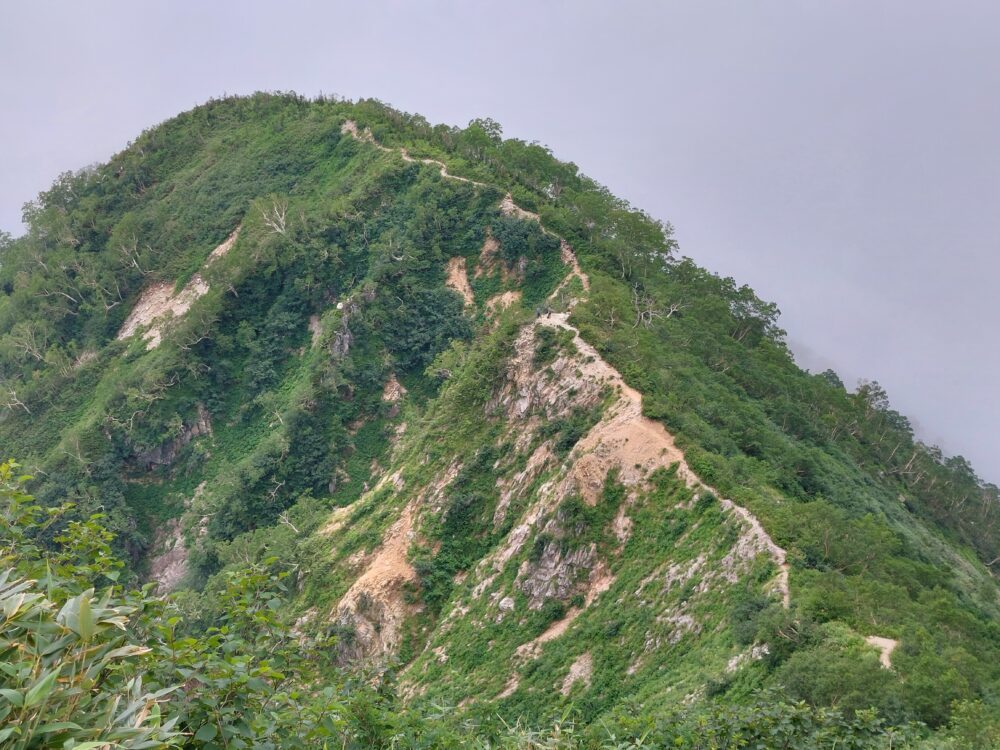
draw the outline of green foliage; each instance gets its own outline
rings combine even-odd
[[[21,490],[15,472],[18,464],[8,461],[0,465],[0,542],[4,551],[0,566],[0,669],[0,748],[90,748],[109,744],[125,748],[160,747],[178,741],[177,718],[165,718],[161,709],[176,687],[161,687],[147,677],[151,649],[137,641],[158,603],[145,592],[122,592],[114,583],[121,567],[111,564],[107,533],[93,520],[71,523],[54,555],[46,558],[32,537],[59,521],[68,506],[43,511]]]
[[[38,740],[39,713],[16,705],[20,746],[59,740],[104,741],[98,726],[137,746],[147,738],[196,746],[598,747],[853,746],[906,746],[915,734],[883,723],[916,719],[938,728],[928,746],[989,746],[1000,678],[1000,606],[994,574],[1000,554],[1000,490],[976,476],[968,462],[921,443],[875,381],[848,391],[835,373],[810,374],[797,368],[784,343],[776,308],[744,286],[677,257],[671,228],[622,202],[538,145],[511,139],[489,118],[451,129],[381,104],[261,94],[210,102],[145,133],[107,164],[61,177],[26,210],[27,235],[0,240],[0,442],[25,458],[42,511],[11,486],[16,470],[7,464],[0,562],[8,589],[39,598],[12,607],[4,643],[26,643],[8,691],[45,693],[45,720],[77,722]],[[559,507],[559,526],[537,531],[511,565],[537,564],[546,550],[595,545],[616,570],[614,602],[626,602],[663,559],[687,571],[702,554],[706,568],[674,588],[643,592],[642,604],[592,605],[520,673],[522,688],[498,704],[514,649],[581,602],[579,580],[565,599],[496,623],[480,632],[458,617],[443,636],[439,619],[464,592],[461,578],[494,551],[525,509],[515,502],[497,523],[498,482],[523,470],[527,458],[503,441],[497,392],[518,333],[565,275],[558,237],[570,242],[591,282],[587,294],[576,281],[551,305],[559,310],[574,296],[573,325],[642,394],[643,412],[672,430],[697,476],[754,513],[789,554],[793,608],[760,595],[776,569],[757,563],[740,581],[697,588],[738,540],[709,492],[694,499],[670,469],[652,476],[650,493],[627,501],[634,534],[621,543],[609,527],[626,497],[613,476],[594,507],[572,498]],[[374,550],[405,497],[370,485],[391,462],[414,488],[454,464],[460,470],[414,545],[419,587],[408,593],[420,612],[407,627],[413,679],[457,703],[462,689],[485,696],[478,723],[401,709],[387,683],[372,691],[330,666],[328,632],[293,633],[290,623],[311,606],[328,606],[349,586],[347,557]],[[179,290],[198,272],[210,288],[151,350],[115,335],[144,289],[159,281]],[[165,521],[184,513],[193,593],[177,598],[187,617],[134,586]],[[537,432],[561,462],[601,414],[598,407],[543,424]],[[594,653],[593,684],[563,700],[551,683],[586,643]],[[348,117],[390,149],[400,147],[490,186],[443,180],[437,170],[341,134]],[[568,332],[540,326],[532,364],[542,370],[573,347]],[[445,265],[456,256],[469,262],[475,310],[445,286]],[[880,668],[858,634],[897,637],[892,671]],[[503,272],[474,274],[476,255],[489,234],[499,242]],[[516,288],[522,304],[484,325],[485,299]],[[317,533],[331,507],[352,504],[348,523],[334,540]],[[670,607],[688,607],[702,630],[670,638]],[[497,205],[507,191],[542,221],[502,216]],[[80,610],[126,625],[79,634]],[[766,646],[764,657],[731,674],[721,671],[730,658]],[[451,656],[446,665],[422,656],[425,641],[441,637]],[[391,374],[409,389],[401,402],[382,401]],[[656,667],[626,658],[649,647],[660,642]],[[240,226],[239,240],[209,265],[209,253]],[[673,713],[679,694],[702,695],[713,693],[682,713]],[[72,692],[89,669],[101,674],[91,690]],[[552,474],[546,468],[525,492],[533,497]],[[501,728],[492,712],[500,705],[513,726]],[[580,721],[555,720],[566,704]],[[497,580],[512,587],[514,570],[503,569]]]
[[[835,706],[849,715],[868,708],[878,708],[882,715],[897,723],[909,718],[904,708],[899,684],[890,671],[881,666],[874,651],[863,648],[859,638],[853,643],[845,642],[844,636],[828,635],[812,647],[795,651],[776,672],[776,680],[791,697],[802,700],[815,707]]]
[[[864,711],[849,717],[837,709],[815,709],[802,702],[795,703],[783,701],[777,696],[762,696],[749,705],[717,706],[671,715],[654,722],[641,718],[619,716],[619,725],[610,731],[617,743],[613,747],[672,747],[693,750],[744,747],[796,750],[831,750],[835,748],[872,749],[913,747],[921,732],[918,726],[896,727],[889,725],[873,711]]]
[[[537,432],[542,439],[549,439],[554,438],[553,449],[559,455],[564,457],[599,419],[602,409],[599,404],[590,409],[580,408],[574,408],[567,416],[547,421]]]
[[[575,548],[593,542],[601,546],[610,544],[609,524],[617,512],[626,495],[625,487],[619,483],[617,470],[613,470],[608,473],[600,498],[592,505],[588,504],[578,495],[571,495],[562,502],[558,510],[558,517],[567,534],[562,543],[566,548]]]
[[[571,354],[575,352],[575,347],[572,342],[574,337],[573,332],[566,329],[544,326],[536,328],[535,333],[536,337],[533,363],[536,369],[542,369],[553,362],[561,352],[566,351]]]
[[[414,564],[420,579],[423,600],[432,613],[438,613],[449,598],[455,574],[469,569],[501,536],[492,525],[492,512],[495,506],[495,490],[489,483],[489,470],[497,459],[497,452],[489,448],[483,448],[476,453],[472,461],[459,472],[449,489],[447,506],[439,529],[433,530],[441,545],[436,554],[417,557]]]
[[[335,650],[329,633],[307,636],[292,625],[285,597],[294,572],[274,557],[227,574],[216,596],[217,620],[202,629],[185,624],[176,603],[116,585],[120,566],[110,557],[109,538],[96,519],[76,524],[49,553],[32,538],[58,521],[68,508],[44,511],[22,489],[15,462],[0,464],[0,541],[5,569],[0,575],[0,606],[6,615],[0,627],[0,747],[89,749],[108,745],[125,748],[313,748],[551,748],[609,750],[654,747],[701,748],[750,747],[787,748],[991,748],[999,735],[993,712],[979,702],[956,703],[950,724],[931,738],[919,724],[891,725],[853,698],[857,689],[893,692],[891,680],[871,662],[843,660],[819,650],[797,652],[782,668],[783,678],[809,692],[836,690],[848,711],[789,702],[776,694],[759,694],[743,705],[704,705],[654,714],[630,705],[621,706],[603,723],[583,731],[565,714],[541,731],[524,722],[475,722],[438,709],[424,714],[399,704],[385,678],[374,686],[342,674],[331,662]],[[564,617],[565,607],[553,599],[537,615],[543,625]],[[829,628],[825,637],[851,649],[851,635]],[[458,503],[454,518],[469,518],[470,503]],[[616,637],[620,624],[604,634]]]

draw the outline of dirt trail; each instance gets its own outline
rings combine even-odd
[[[548,299],[562,301],[564,311],[539,318],[526,329],[533,336],[533,328],[540,325],[569,330],[580,356],[579,367],[587,377],[609,385],[620,394],[601,419],[579,442],[572,452],[578,457],[564,481],[544,489],[538,500],[487,563],[495,570],[477,585],[472,594],[479,597],[530,536],[530,532],[572,485],[590,504],[596,501],[609,469],[616,466],[620,471],[619,480],[628,485],[640,485],[654,469],[678,463],[678,474],[689,488],[716,495],[722,508],[739,518],[745,528],[734,549],[745,559],[766,551],[779,569],[774,586],[786,608],[790,606],[789,567],[785,550],[778,546],[765,531],[757,518],[747,509],[725,498],[695,475],[672,436],[663,425],[642,415],[642,395],[626,384],[620,373],[602,358],[567,320],[578,299],[563,300],[566,288],[576,277],[586,293],[591,285],[568,242],[543,226],[539,214],[517,207],[510,193],[506,193],[498,208],[505,215],[538,222],[544,232],[559,239],[561,258],[570,270]],[[538,654],[543,643],[562,636],[579,614],[615,580],[610,575],[602,576],[589,593],[583,607],[573,609],[539,637],[517,649],[519,656],[532,658]],[[414,159],[402,148],[393,150],[376,142],[369,129],[362,131],[350,119],[342,125],[342,132],[386,152],[397,151],[405,161],[438,166],[442,177],[485,187],[482,183],[448,173],[446,165],[434,159]],[[466,297],[467,272],[451,261],[448,268],[449,284]],[[405,547],[392,555],[396,575],[405,580],[413,573],[405,557]],[[587,678],[586,664],[574,664],[563,690],[567,691],[574,681]],[[490,260],[486,245],[476,269],[477,278],[488,267]],[[518,680],[515,672],[500,697],[508,696],[517,688]],[[396,546],[400,529],[394,528],[382,550]],[[409,505],[400,524],[407,526],[408,535],[412,510]],[[351,591],[365,590],[360,578]],[[362,578],[369,578],[370,568]]]
[[[617,465],[621,470],[620,481],[627,485],[641,482],[653,469],[678,463],[678,474],[690,489],[710,492],[717,497],[721,506],[741,519],[747,528],[740,542],[746,546],[746,552],[767,551],[779,569],[775,588],[780,594],[785,607],[790,606],[789,571],[786,552],[771,539],[758,520],[749,510],[722,496],[717,490],[701,481],[687,463],[685,455],[677,446],[673,437],[660,422],[649,419],[642,414],[642,395],[626,384],[620,373],[604,360],[594,347],[584,340],[577,329],[568,322],[568,313],[555,313],[538,319],[536,325],[559,328],[572,332],[574,345],[597,376],[620,392],[620,397],[607,411],[602,420],[583,437],[574,450],[584,453],[572,468],[582,495],[587,502],[595,503],[609,468]]]
[[[487,187],[486,183],[479,182],[472,179],[452,174],[447,171],[447,167],[443,162],[433,159],[412,157],[405,148],[393,148],[387,147],[377,142],[369,129],[361,131],[353,120],[346,120],[340,129],[343,134],[349,134],[356,139],[368,143],[385,152],[398,152],[404,161],[411,163],[417,163],[439,167],[439,174],[444,178],[467,183],[482,187]]]
[[[565,278],[556,291],[557,291],[570,281],[574,277],[579,278],[585,291],[589,291],[590,286],[589,282],[589,278],[580,268],[578,261],[572,248],[565,239],[560,238],[560,248],[562,261],[571,267],[571,273]]]
[[[535,221],[541,224],[540,215],[536,213],[526,210],[516,205],[513,200],[511,193],[508,192],[501,201],[500,206],[500,210],[503,215],[517,218],[523,220]],[[545,230],[548,234],[548,230]]]
[[[525,220],[538,222],[545,234],[559,238],[562,261],[571,267],[571,272],[560,284],[555,292],[559,292],[573,277],[579,278],[585,290],[589,290],[589,279],[581,270],[572,247],[566,240],[552,232],[543,225],[539,214],[524,209],[516,205],[510,192],[507,192],[498,206],[502,214]],[[369,129],[360,130],[354,120],[347,120],[342,124],[341,132],[363,142],[368,143],[383,152],[397,152],[406,162],[437,166],[442,177],[475,185],[481,187],[489,187],[486,183],[481,182],[449,173],[444,162],[428,158],[423,159],[411,157],[405,148],[391,148],[378,143]],[[489,237],[482,251],[485,256],[491,239]],[[483,269],[476,267],[476,277],[481,275]],[[451,281],[452,268],[449,262],[449,280]],[[465,291],[459,290],[465,297]]]
[[[748,552],[757,549],[768,553],[779,569],[776,586],[786,608],[790,605],[789,570],[786,552],[771,539],[758,520],[749,510],[721,496],[718,491],[701,481],[690,468],[683,453],[676,445],[673,437],[662,424],[641,415],[642,395],[626,384],[620,373],[604,360],[594,347],[581,338],[578,330],[568,322],[569,311],[579,300],[573,299],[566,306],[567,311],[540,318],[533,324],[562,328],[574,333],[574,343],[595,376],[620,390],[621,398],[608,410],[609,414],[582,439],[575,450],[584,454],[574,465],[573,472],[585,498],[592,502],[603,483],[607,468],[616,465],[622,467],[622,481],[641,481],[641,477],[658,466],[668,466],[676,461],[679,465],[679,474],[689,487],[714,494],[724,509],[739,517],[748,528],[742,540]],[[347,120],[341,131],[385,151],[399,151],[404,159],[440,166],[442,176],[483,186],[483,184],[447,173],[446,166],[438,161],[429,159],[415,160],[402,149],[391,149],[375,142],[370,130],[360,131],[354,121]],[[589,279],[580,267],[572,247],[564,238],[559,237],[562,258],[571,270],[548,299],[555,300],[574,277],[579,279],[585,291],[589,290]],[[509,191],[500,202],[500,210],[505,215],[541,223],[540,215],[516,206]],[[543,226],[543,232],[558,237]]]
[[[544,326],[571,331],[577,354],[574,358],[578,378],[610,387],[617,395],[600,420],[573,448],[569,469],[561,480],[544,485],[538,491],[538,499],[491,557],[479,568],[485,575],[473,589],[473,596],[482,596],[506,565],[531,537],[531,530],[551,514],[561,499],[575,491],[589,504],[597,503],[610,469],[619,469],[619,481],[627,487],[643,486],[654,469],[676,465],[679,478],[692,490],[712,493],[725,511],[738,517],[744,529],[730,555],[749,561],[761,553],[767,553],[779,568],[772,589],[780,595],[784,608],[790,607],[789,567],[785,551],[772,540],[754,515],[700,480],[689,465],[683,452],[663,425],[642,415],[642,395],[626,383],[619,372],[601,357],[595,348],[581,337],[578,330],[568,322],[569,311],[539,317],[526,328],[515,349],[519,351],[524,344],[530,352],[536,326]],[[603,593],[613,585],[615,576],[599,563],[591,572],[591,581],[582,606],[574,607],[537,637],[519,646],[514,653],[517,660],[524,661],[539,658],[545,643],[563,636],[578,617]],[[561,690],[567,692],[575,681],[586,677],[585,663],[573,665]],[[497,699],[509,698],[519,686],[519,674],[515,669]],[[561,288],[577,273],[586,278],[574,263]],[[518,379],[530,377],[530,373],[520,371],[531,366],[526,361],[519,366]],[[628,534],[624,518],[617,522]]]

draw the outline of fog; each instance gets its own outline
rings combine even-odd
[[[0,8],[0,229],[20,234],[20,208],[62,172],[106,159],[144,129],[214,96],[268,89],[377,98],[437,122],[461,125],[480,115],[500,120],[507,136],[540,141],[633,204],[674,224],[682,252],[710,269],[748,284],[781,307],[791,346],[803,367],[836,369],[850,386],[861,376],[879,380],[925,440],[969,458],[983,477],[1000,481],[997,307],[998,238],[1000,234],[1000,48],[996,43],[1000,6],[993,3],[581,2],[201,2],[5,2]]]

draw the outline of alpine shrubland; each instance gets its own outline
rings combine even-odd
[[[785,344],[776,306],[681,255],[669,227],[636,210],[539,145],[504,138],[497,122],[479,119],[463,129],[432,124],[382,104],[259,94],[213,101],[149,130],[106,164],[64,176],[25,208],[26,235],[0,243],[0,446],[23,465],[4,464],[0,533],[0,742],[15,747],[995,747],[999,733],[1000,631],[998,488],[979,479],[966,461],[922,443],[876,381],[848,389],[835,374],[800,370]]]

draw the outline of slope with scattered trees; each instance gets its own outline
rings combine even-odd
[[[458,130],[380,104],[260,94],[211,102],[147,132],[107,164],[65,176],[26,208],[27,235],[0,239],[0,444],[27,467],[40,512],[5,482],[5,596],[20,597],[67,643],[11,673],[3,710],[9,725],[40,727],[39,694],[109,718],[125,747],[145,741],[240,746],[291,732],[304,747],[335,736],[337,744],[445,746],[473,724],[480,741],[544,747],[649,742],[694,747],[733,745],[736,732],[789,731],[788,747],[828,747],[848,737],[858,747],[952,742],[988,748],[1000,671],[998,489],[978,478],[965,460],[924,445],[874,381],[848,391],[832,371],[817,376],[798,369],[784,343],[775,305],[679,256],[669,227],[633,209],[540,146],[509,139],[488,119]],[[623,388],[641,394],[641,416],[669,436],[683,460],[637,453],[605,426],[623,412]],[[745,511],[784,558],[747,541],[747,524],[692,482],[694,476]],[[50,733],[82,744],[111,738],[70,717]],[[130,588],[148,578],[180,586],[167,602]],[[151,290],[162,290],[163,315],[132,315]],[[898,641],[887,669],[866,637]],[[108,673],[98,687],[72,692],[86,668]],[[16,615],[4,625],[6,643],[28,643]],[[791,593],[785,607],[774,585],[784,575]],[[78,631],[81,606],[96,623]],[[378,672],[377,690],[359,675]],[[435,716],[442,703],[462,709]]]

